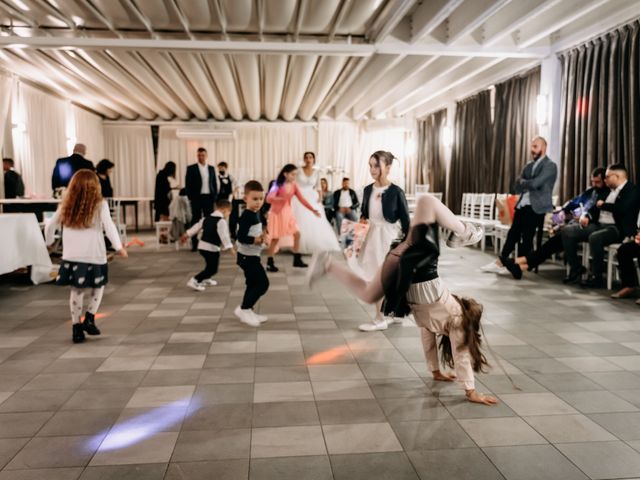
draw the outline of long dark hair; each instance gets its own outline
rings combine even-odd
[[[381,166],[383,164],[387,166],[391,165],[396,158],[391,152],[379,150],[373,153],[370,158],[374,158],[376,161],[378,166]]]
[[[462,327],[464,331],[464,337],[463,346],[468,347],[472,362],[472,367],[475,372],[485,372],[485,367],[489,367],[489,363],[481,350],[482,342],[480,331],[480,323],[483,311],[483,306],[475,300],[471,298],[460,297],[453,295],[456,300],[460,305],[462,310]],[[449,336],[443,335],[440,342],[440,347],[442,351],[442,363],[450,368],[454,368],[454,362],[451,343]]]
[[[295,165],[290,163],[284,166],[281,170],[276,180],[276,185],[277,183],[278,187],[282,186],[285,182],[285,174],[289,173],[298,169],[299,168]]]
[[[176,164],[172,161],[168,161],[164,166],[162,170],[168,177],[172,177],[175,178],[176,172]]]

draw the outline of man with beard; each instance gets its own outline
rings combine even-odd
[[[539,136],[532,140],[531,149],[532,161],[526,165],[521,175],[516,180],[516,192],[521,194],[515,209],[514,218],[499,258],[481,268],[482,272],[505,274],[509,272],[504,265],[515,248],[516,244],[520,244],[519,251],[520,255],[527,255],[532,249],[534,236],[537,228],[542,225],[545,213],[552,211],[553,207],[552,196],[553,189],[557,176],[557,165],[546,155],[547,143],[545,139]]]

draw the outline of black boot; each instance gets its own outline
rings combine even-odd
[[[90,313],[91,312],[86,312],[83,324],[82,322],[83,329],[87,334],[92,335],[100,335],[101,333],[97,327],[95,323],[95,319],[94,314]]]
[[[266,270],[269,272],[277,272],[280,270],[275,266],[273,257],[268,257],[267,265]]]
[[[301,254],[297,253],[294,253],[294,257],[293,264],[294,267],[303,268],[309,267],[308,266],[308,265],[302,261]]]
[[[605,283],[601,275],[590,275],[586,281],[580,283],[583,288],[589,288],[600,289],[605,287]]]
[[[574,270],[572,269],[568,275],[563,279],[563,283],[568,284],[575,283],[579,281],[581,276],[587,272],[585,267],[584,266],[580,266],[580,267]]]
[[[79,324],[73,324],[72,337],[73,344],[74,343],[81,343],[85,341],[85,337],[82,324],[78,323]]]

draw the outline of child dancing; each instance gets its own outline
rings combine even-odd
[[[221,250],[233,249],[230,237],[229,227],[227,222],[231,212],[231,202],[225,199],[221,199],[216,202],[214,212],[200,220],[184,233],[181,237],[181,243],[185,243],[191,237],[202,231],[201,237],[198,243],[198,251],[205,261],[205,268],[187,282],[187,287],[197,291],[204,291],[206,286],[214,286],[218,283],[212,278],[218,271],[220,255]]]
[[[436,335],[443,335],[440,343],[443,364],[455,369],[458,380],[464,388],[468,401],[490,405],[498,402],[494,397],[477,393],[475,389],[474,372],[481,372],[488,363],[481,349],[480,323],[483,309],[474,299],[461,298],[451,294],[441,281],[437,271],[439,252],[438,225],[450,231],[447,243],[450,247],[456,247],[475,244],[480,240],[481,232],[471,224],[461,222],[449,209],[433,196],[426,195],[419,198],[414,218],[406,239],[390,251],[373,280],[369,283],[359,277],[348,268],[336,262],[325,252],[314,255],[307,277],[310,285],[326,272],[346,286],[363,301],[374,303],[385,297],[384,310],[386,315],[403,316],[412,312],[420,329],[425,356],[434,379],[438,381],[452,381],[457,377],[442,373],[439,366]]]
[[[245,324],[256,327],[267,320],[266,316],[256,314],[252,309],[258,300],[268,291],[269,283],[265,270],[261,263],[260,255],[264,245],[268,244],[268,238],[263,229],[263,219],[259,213],[264,202],[264,191],[262,185],[258,182],[253,180],[246,183],[244,197],[246,208],[238,221],[237,246],[237,263],[243,271],[245,277],[246,287],[242,302],[234,311],[235,315]]]
[[[273,256],[276,251],[279,239],[286,237],[293,236],[294,241],[293,250],[294,254],[293,267],[308,267],[303,261],[299,252],[300,234],[296,219],[292,211],[291,200],[295,196],[303,206],[320,218],[321,213],[313,208],[301,193],[296,182],[298,168],[293,164],[287,164],[281,170],[274,185],[270,189],[266,200],[271,206],[268,217],[268,230],[271,240],[268,250],[268,256],[267,271],[276,273],[278,269],[275,265]]]
[[[120,256],[127,257],[127,252],[123,247],[116,227],[111,217],[107,202],[102,198],[100,183],[97,175],[91,170],[81,169],[73,176],[60,206],[45,227],[45,238],[48,246],[54,242],[54,232],[62,227],[62,236],[63,250],[62,261],[56,281],[56,285],[67,285],[71,286],[70,299],[70,308],[72,320],[72,341],[78,344],[85,340],[84,332],[90,335],[101,335],[95,323],[95,316],[99,307],[108,279],[108,272],[106,252],[103,230],[113,247]],[[84,294],[89,290],[89,301],[84,320],[81,324]]]

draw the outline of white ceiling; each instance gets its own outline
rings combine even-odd
[[[357,119],[407,116],[419,117],[539,63],[541,59],[640,16],[640,0],[0,0],[0,67],[110,119],[135,120],[272,120]]]

